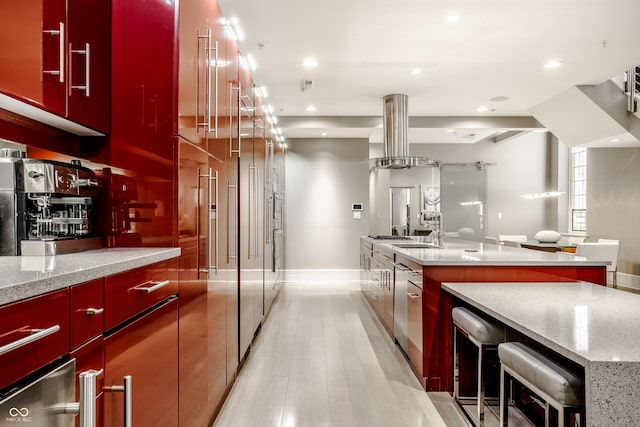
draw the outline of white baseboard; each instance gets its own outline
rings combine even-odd
[[[640,292],[640,276],[624,273],[617,272],[617,286],[620,288],[626,288],[635,290]]]
[[[284,283],[291,282],[299,283],[310,282],[319,283],[330,282],[360,282],[360,269],[288,269],[284,271]]]

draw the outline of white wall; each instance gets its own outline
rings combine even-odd
[[[389,234],[385,227],[389,222],[388,192],[389,172],[384,170],[370,173],[367,159],[381,156],[382,144],[369,144],[367,140],[290,140],[287,155],[287,269],[357,269],[359,265],[359,236],[370,234]],[[522,193],[547,191],[552,170],[566,160],[566,146],[551,146],[545,133],[530,133],[500,144],[489,142],[459,145],[445,144],[411,144],[409,150],[411,155],[427,156],[440,161],[453,163],[482,161],[495,162],[496,166],[488,166],[487,219],[487,234],[494,236],[501,234],[527,234],[530,238],[541,229],[566,230],[567,196],[555,201],[543,200],[526,200],[520,197]],[[353,220],[350,204],[354,202],[363,202],[365,209],[360,221]],[[548,158],[557,157],[552,167],[547,167]],[[387,188],[369,188],[374,185],[387,184]],[[564,183],[568,176],[557,178]],[[502,219],[497,218],[498,212],[502,213]]]
[[[619,239],[621,243],[617,270],[625,275],[640,276],[640,228],[638,224],[640,220],[640,148],[590,148],[587,153],[587,228],[590,241],[595,241],[599,238]],[[619,284],[640,289],[640,278],[619,276]]]
[[[354,139],[340,140],[332,139],[304,140],[289,140],[286,158],[286,207],[287,211],[286,238],[286,269],[357,269],[359,265],[359,236],[369,234],[369,210],[368,139]],[[364,207],[361,220],[353,219],[352,203],[362,203]]]

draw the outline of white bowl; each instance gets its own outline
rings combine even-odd
[[[541,243],[555,243],[560,240],[562,236],[558,232],[551,230],[541,230],[534,235],[534,239]]]

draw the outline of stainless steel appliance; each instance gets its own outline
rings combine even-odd
[[[8,149],[1,149],[0,157],[0,255],[53,255],[102,247],[102,239],[93,234],[93,210],[99,184],[93,171],[82,166],[79,161],[66,163],[48,160],[28,159],[24,158],[24,152]]]
[[[398,255],[395,264],[394,309],[394,335],[398,344],[407,356],[409,356],[409,307],[412,300],[416,298],[416,286],[421,288],[422,280],[422,271],[411,269],[410,262],[406,259]]]
[[[78,417],[78,427],[96,427],[96,378],[102,371],[90,370],[79,374],[79,402],[75,402],[76,394],[76,385],[75,376],[76,366],[75,359],[71,360],[45,372],[41,376],[0,399],[0,426],[6,426],[27,425],[31,427],[76,427],[76,417]]]

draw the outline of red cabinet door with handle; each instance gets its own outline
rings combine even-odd
[[[114,332],[105,338],[105,359],[104,426],[109,427],[122,427],[126,409],[130,411],[132,425],[138,427],[174,427],[178,425],[178,300],[174,297],[164,304]],[[127,391],[121,392],[116,390],[122,385],[125,377],[130,378],[131,408],[125,408],[125,396]],[[188,420],[184,420],[185,425],[190,425]]]
[[[6,305],[0,308],[0,360],[0,390],[21,378],[64,355],[69,351],[69,291],[65,289],[26,300]]]
[[[81,284],[70,287],[71,298],[70,317],[71,322],[70,329],[70,348],[73,349],[92,338],[102,333],[103,329],[104,309],[104,279],[101,278]]]

